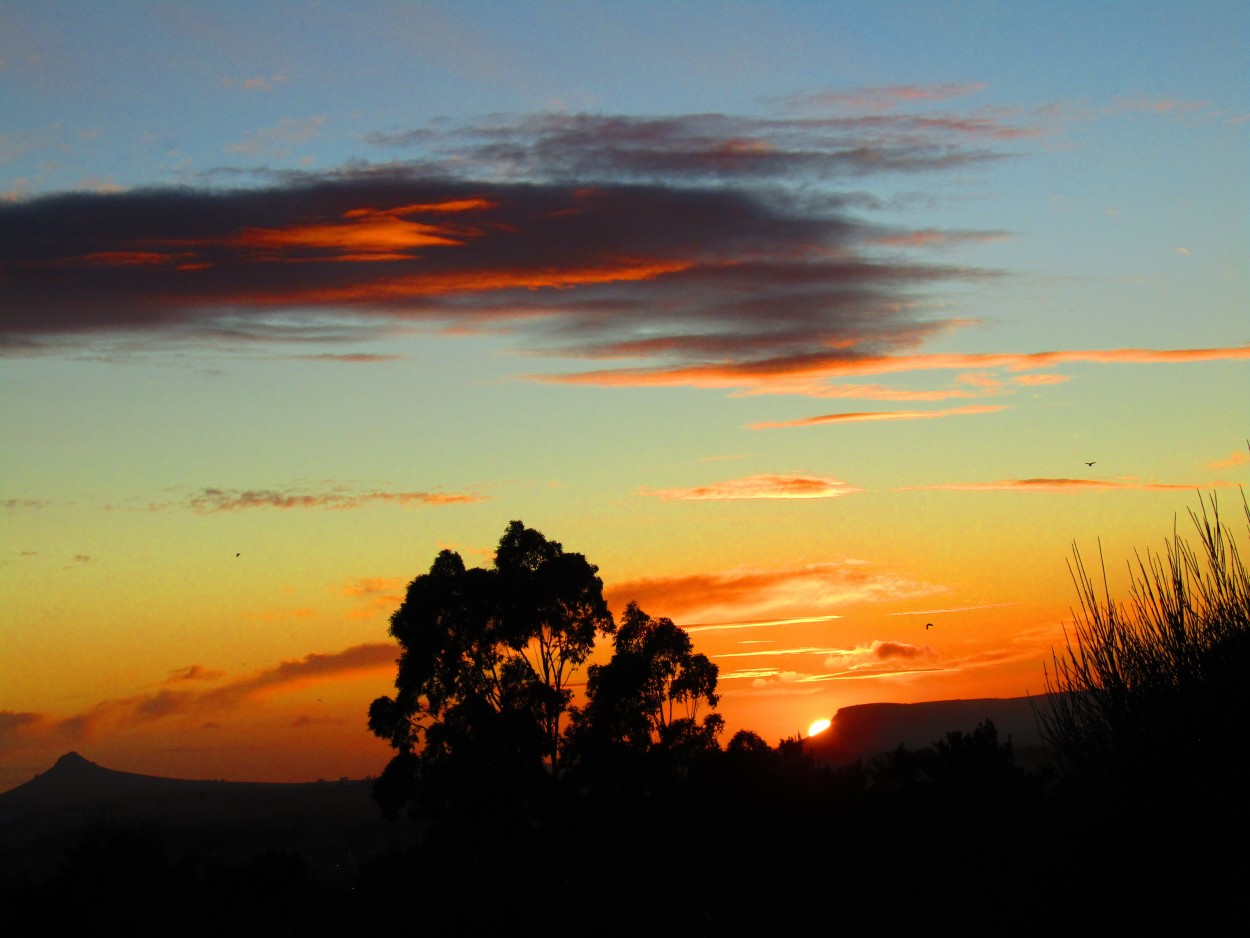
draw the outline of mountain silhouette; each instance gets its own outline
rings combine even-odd
[[[1025,764],[1039,755],[1042,742],[1035,712],[1036,707],[1043,709],[1049,704],[1044,697],[960,699],[907,704],[893,703],[874,703],[842,707],[835,713],[827,730],[804,741],[804,747],[816,761],[836,765],[892,751],[901,744],[910,749],[925,748],[952,732],[970,733],[984,720],[993,721],[1000,741],[1011,739],[1018,758]]]
[[[164,796],[195,795],[215,791],[266,788],[267,783],[236,783],[220,781],[196,781],[144,775],[105,768],[72,751],[60,757],[52,767],[31,780],[0,795],[0,809],[5,810],[41,807],[68,806],[106,801],[141,799]]]

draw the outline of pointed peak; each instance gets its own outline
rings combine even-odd
[[[96,765],[75,751],[71,751],[60,757],[56,762],[54,767],[92,766]]]

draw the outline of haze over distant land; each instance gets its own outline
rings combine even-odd
[[[193,3],[112,6],[106,15],[65,16],[44,3],[0,7],[0,432],[6,458],[0,480],[0,791],[20,786],[70,752],[140,776],[284,783],[378,775],[393,751],[367,729],[369,702],[394,692],[398,651],[388,620],[443,549],[487,568],[504,527],[517,519],[596,565],[614,616],[631,603],[677,624],[718,669],[723,743],[745,728],[774,745],[826,717],[893,714],[885,705],[1038,696],[1077,599],[1067,564],[1075,545],[1091,568],[1101,552],[1112,596],[1126,596],[1129,562],[1187,524],[1201,492],[1236,512],[1250,475],[1243,401],[1250,400],[1250,85],[1245,66],[1250,10],[1232,3],[827,5],[573,4]],[[584,664],[607,661],[606,640]]]

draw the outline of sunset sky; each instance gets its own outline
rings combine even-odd
[[[1250,476],[1250,6],[1240,2],[966,3],[0,2],[0,791],[28,779],[70,749],[112,769],[195,778],[303,780],[379,773],[391,751],[366,731],[368,702],[392,690],[396,652],[386,626],[407,585],[446,546],[481,566],[514,518],[597,564],[614,614],[635,598],[649,615],[672,617],[719,666],[726,736],[749,727],[773,744],[847,704],[1037,694],[1077,598],[1066,566],[1074,542],[1122,596],[1134,550],[1157,549],[1211,494],[1234,523]]]

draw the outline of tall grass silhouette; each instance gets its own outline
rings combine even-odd
[[[1180,796],[1199,797],[1212,811],[1225,809],[1246,791],[1250,709],[1250,580],[1231,529],[1220,520],[1217,497],[1200,498],[1200,512],[1188,511],[1197,535],[1197,548],[1174,531],[1162,556],[1148,551],[1129,565],[1131,584],[1128,601],[1112,601],[1100,547],[1101,595],[1074,544],[1069,567],[1080,600],[1072,628],[1065,631],[1065,648],[1046,670],[1047,705],[1039,712],[1043,738],[1062,775],[1085,793],[1101,793],[1123,801],[1165,794],[1170,805]],[[1242,492],[1243,512],[1250,531],[1250,506]]]

